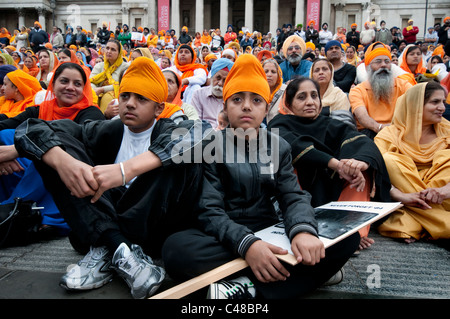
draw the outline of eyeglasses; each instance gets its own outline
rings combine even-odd
[[[300,50],[301,49],[300,46],[296,45],[298,46],[292,46],[288,47],[288,49],[286,50],[291,51],[295,49],[296,50]]]
[[[374,60],[370,63],[372,64],[379,65],[384,62],[386,64],[390,64],[391,62],[391,60],[387,59],[381,60],[383,59],[377,59],[375,60]]]

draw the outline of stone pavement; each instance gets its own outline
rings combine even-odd
[[[349,260],[345,267],[345,274],[344,279],[340,284],[321,288],[305,298],[309,299],[450,299],[450,251],[438,244],[429,242],[418,242],[411,244],[407,244],[380,236],[372,229],[370,236],[375,240],[375,244]],[[122,279],[117,277],[110,283],[98,289],[82,292],[67,292],[58,285],[60,277],[65,272],[68,265],[74,264],[83,257],[73,250],[67,238],[60,238],[49,241],[34,244],[24,247],[5,248],[0,250],[0,299],[131,299],[128,286]],[[171,286],[173,282],[169,279],[162,285],[157,293]],[[188,296],[187,298],[204,299],[203,291]]]

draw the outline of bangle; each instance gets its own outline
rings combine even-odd
[[[378,128],[378,133],[381,129],[383,124],[380,124]]]
[[[126,179],[123,163],[121,162],[119,163],[122,176],[122,186],[125,186],[126,184]]]

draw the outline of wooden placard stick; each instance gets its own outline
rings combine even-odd
[[[208,285],[228,276],[241,270],[248,266],[247,262],[241,258],[237,258],[233,260],[210,271],[191,279],[151,297],[150,299],[178,299],[190,294]]]

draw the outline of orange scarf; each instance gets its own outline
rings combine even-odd
[[[201,64],[195,62],[197,58],[197,55],[195,50],[191,50],[192,55],[193,53],[193,58],[191,63],[190,64],[180,65],[178,59],[178,53],[180,49],[184,47],[185,46],[180,46],[177,51],[175,57],[174,63],[177,69],[182,72],[181,80],[182,79],[187,78],[193,76],[195,70],[200,68],[204,69],[207,74],[207,67]],[[183,92],[186,89],[187,85],[184,85],[182,88]]]
[[[180,110],[182,110],[178,105],[166,102],[165,105],[163,112],[157,117],[157,121],[158,120],[161,118],[169,118],[175,113]]]
[[[407,75],[399,76],[407,80],[413,85],[417,84],[415,78],[418,74],[422,74],[426,73],[426,67],[423,66],[423,59],[420,59],[420,61],[416,68],[415,72],[412,72],[409,68],[408,64],[407,63],[407,58],[408,50],[414,45],[408,45],[404,50],[403,56],[401,61],[400,68],[407,72]]]
[[[33,66],[31,68],[27,68],[24,64],[23,69],[23,71],[34,77],[36,77],[40,70],[39,67],[38,67],[35,59],[31,58],[33,62]]]
[[[69,107],[60,107],[54,94],[53,88],[54,82],[54,75],[53,75],[48,87],[45,99],[40,105],[39,114],[39,118],[47,121],[63,119],[67,119],[74,120],[80,111],[88,107],[93,105],[92,87],[89,80],[89,76],[86,74],[87,79],[83,91],[83,96],[81,100]],[[65,62],[60,64],[60,66],[64,64],[70,62]]]
[[[203,34],[201,37],[201,43],[204,44],[208,44],[212,41],[212,37],[209,34],[205,35]]]
[[[24,111],[26,107],[33,106],[34,104],[34,97],[38,91],[40,91],[42,88],[38,80],[22,70],[19,69],[14,71],[7,74],[8,79],[16,86],[24,98],[23,100],[17,101],[11,100],[7,100],[3,97],[1,97],[0,102],[0,113],[8,116],[9,117],[13,117],[19,114]]]

